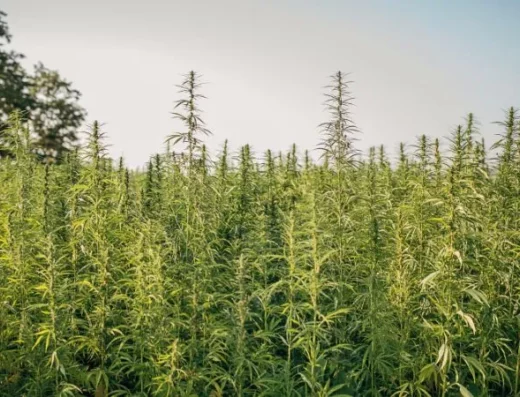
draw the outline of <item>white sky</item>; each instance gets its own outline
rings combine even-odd
[[[57,70],[84,94],[81,103],[88,111],[88,120],[104,122],[113,156],[123,154],[131,166],[142,166],[153,153],[163,150],[165,138],[178,127],[170,115],[183,74],[193,69],[204,75],[206,99],[202,104],[207,124],[214,134],[207,141],[212,152],[217,152],[227,137],[233,149],[250,142],[257,154],[267,149],[285,150],[294,142],[302,149],[314,149],[319,139],[317,125],[328,118],[321,105],[328,76],[339,70],[352,73],[355,100],[354,119],[363,133],[358,146],[362,149],[382,143],[394,154],[400,140],[412,143],[417,135],[446,136],[472,110],[481,124],[481,132],[490,143],[499,130],[491,122],[502,119],[505,107],[520,105],[520,55],[513,38],[518,39],[519,28],[506,23],[515,7],[504,1],[502,8],[486,9],[478,6],[473,10],[447,2],[365,1],[291,1],[201,0],[173,1],[159,0],[137,1],[109,0],[3,0],[0,8],[7,12],[13,39],[12,47],[26,55],[30,63],[41,61],[48,67]],[[502,24],[489,24],[487,18],[505,17]]]

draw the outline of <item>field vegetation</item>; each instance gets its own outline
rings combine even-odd
[[[356,150],[357,127],[351,118],[349,85],[343,73],[332,75],[326,96],[324,122],[317,131],[318,150],[256,153],[248,145],[231,154],[226,145],[213,160],[203,142],[210,130],[203,120],[201,87],[197,73],[189,72],[182,83],[173,115],[184,128],[168,137],[164,151],[151,158],[145,171],[129,170],[122,159],[109,159],[103,129],[94,121],[83,145],[48,163],[34,154],[35,131],[29,129],[20,112],[12,113],[3,132],[3,157],[0,161],[0,396],[313,396],[520,396],[520,125],[517,111],[511,107],[500,124],[503,132],[489,152],[478,133],[478,124],[472,113],[452,133],[447,143],[421,136],[395,154],[377,146],[364,155]]]

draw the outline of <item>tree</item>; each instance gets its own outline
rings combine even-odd
[[[5,129],[5,124],[10,114],[16,110],[26,111],[33,107],[34,100],[30,97],[28,90],[29,82],[28,76],[20,62],[25,56],[14,51],[5,49],[5,46],[11,42],[11,35],[7,24],[4,18],[6,14],[0,10],[0,130]]]
[[[63,79],[58,72],[46,68],[41,62],[34,67],[34,73],[30,74],[25,70],[21,63],[25,55],[4,48],[11,42],[11,36],[7,22],[5,21],[6,13],[0,11],[0,144],[2,144],[2,132],[6,127],[6,122],[10,114],[16,111],[20,111],[27,123],[36,134],[36,144],[35,151],[43,159],[50,161],[60,159],[74,144],[77,140],[77,130],[85,119],[86,112],[79,104],[80,92],[73,88],[70,82]],[[0,151],[0,156],[6,155],[7,150],[4,146]]]
[[[85,110],[78,105],[78,101],[81,95],[79,91],[73,88],[71,83],[61,78],[58,72],[46,68],[43,64],[39,63],[35,67],[35,71],[30,80],[30,96],[36,100],[36,106],[30,111],[30,119],[34,129],[38,134],[37,145],[39,154],[47,158],[62,158],[63,154],[68,151],[77,140],[77,132],[85,117]]]

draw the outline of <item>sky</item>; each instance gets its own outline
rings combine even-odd
[[[203,75],[205,100],[201,103],[206,123],[213,135],[205,140],[211,152],[217,154],[227,138],[233,150],[248,142],[259,157],[267,149],[286,150],[295,142],[301,151],[314,149],[320,141],[319,124],[329,118],[322,105],[330,75],[339,70],[350,74],[354,99],[353,118],[360,130],[358,149],[384,144],[393,157],[400,141],[413,145],[418,136],[447,137],[472,111],[480,124],[480,132],[487,142],[494,141],[501,128],[492,122],[504,119],[504,111],[511,106],[520,107],[520,1],[516,0],[392,0],[256,0],[88,0],[2,0],[0,8],[8,13],[8,22],[13,35],[12,48],[26,55],[27,66],[41,61],[49,68],[57,70],[82,93],[81,103],[88,111],[88,125],[98,119],[107,135],[110,153],[115,157],[123,155],[131,167],[143,166],[152,154],[163,151],[165,139],[181,127],[171,114],[175,101],[180,99],[176,86],[191,69]]]

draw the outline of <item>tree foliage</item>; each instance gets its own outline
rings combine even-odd
[[[6,49],[12,38],[5,18],[6,14],[0,10],[0,141],[6,142],[2,138],[9,115],[19,110],[37,138],[33,148],[40,157],[49,160],[62,159],[67,151],[71,150],[78,140],[78,129],[84,121],[86,114],[85,110],[79,105],[80,92],[73,88],[71,83],[63,79],[58,72],[48,69],[40,62],[35,66],[33,73],[29,73],[22,64],[25,55]],[[0,153],[8,154],[8,148],[0,149]]]

